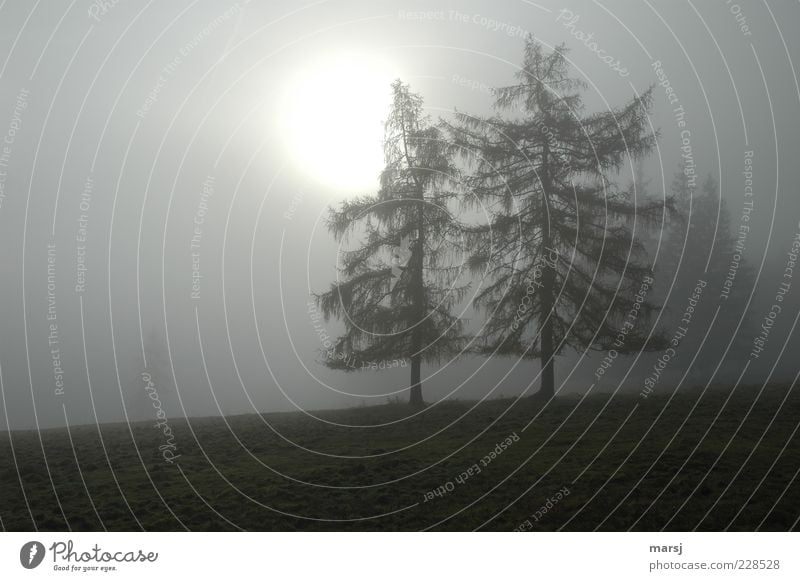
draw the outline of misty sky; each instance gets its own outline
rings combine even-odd
[[[548,48],[565,42],[575,73],[587,83],[586,113],[617,106],[656,82],[652,126],[660,132],[657,152],[644,162],[648,193],[659,198],[685,160],[681,150],[688,137],[697,174],[715,176],[735,224],[742,213],[745,153],[753,151],[754,209],[745,256],[759,274],[753,308],[763,310],[759,297],[772,295],[800,218],[800,128],[796,30],[800,14],[794,2],[615,2],[444,2],[349,1],[309,2],[119,2],[102,11],[87,1],[64,3],[9,0],[0,6],[0,157],[0,225],[2,286],[0,352],[3,391],[0,426],[14,428],[146,418],[150,413],[141,373],[152,373],[168,416],[316,409],[385,403],[388,396],[407,398],[408,368],[345,374],[320,365],[320,324],[330,337],[342,330],[338,322],[321,323],[308,312],[312,292],[323,292],[335,277],[337,246],[323,225],[328,205],[360,192],[327,187],[311,168],[298,165],[286,134],[287,87],[297,70],[311,69],[335,52],[384,62],[424,98],[429,115],[447,119],[454,110],[491,114],[491,87],[511,84],[521,62],[524,35],[530,33]],[[423,370],[427,400],[521,394],[539,363],[465,358]],[[563,392],[582,392],[597,361],[559,360]],[[775,327],[774,344],[783,346],[796,313],[796,305]],[[319,89],[318,100],[354,90],[334,82]],[[681,128],[673,110],[679,105],[685,112]],[[794,376],[792,369],[779,369],[775,377]]]

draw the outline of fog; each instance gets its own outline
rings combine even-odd
[[[343,331],[341,321],[319,319],[312,298],[336,279],[338,245],[325,227],[328,206],[364,192],[331,187],[293,159],[282,122],[288,81],[294,72],[338,50],[381,58],[420,95],[431,118],[451,119],[455,110],[488,116],[494,110],[491,88],[512,84],[528,32],[548,48],[565,42],[575,75],[585,80],[587,113],[616,107],[655,84],[651,124],[659,133],[656,151],[637,167],[632,161],[617,180],[624,186],[639,176],[636,197],[665,198],[676,172],[691,167],[699,182],[714,177],[736,230],[748,199],[748,234],[742,255],[754,275],[734,282],[744,302],[721,300],[719,286],[705,290],[700,306],[725,333],[709,335],[709,351],[682,352],[655,387],[663,391],[697,385],[792,381],[796,373],[798,288],[789,288],[762,353],[744,366],[755,331],[742,322],[748,312],[758,328],[774,304],[799,222],[800,93],[794,63],[800,52],[796,35],[797,11],[787,3],[746,2],[558,3],[506,2],[237,2],[110,3],[102,10],[88,2],[70,4],[5,2],[0,9],[0,220],[2,288],[0,350],[1,428],[12,429],[153,419],[152,387],[168,417],[307,410],[373,405],[408,396],[408,368],[343,373],[320,364],[325,339]],[[506,397],[535,392],[539,361],[466,355],[422,368],[426,401]],[[659,353],[621,355],[599,380],[595,374],[604,354],[565,351],[555,366],[559,395],[603,391],[640,391]],[[667,251],[658,245],[661,223],[647,235],[657,270]],[[462,314],[476,330],[483,315],[465,303]],[[688,296],[669,294],[669,312],[682,312]],[[745,159],[752,160],[752,197],[745,197]],[[706,256],[712,249],[687,247],[685,254]],[[699,325],[689,329],[694,341],[709,329]],[[724,358],[726,337],[740,342]],[[661,278],[661,294],[667,298],[670,280]],[[323,91],[354,90],[340,85]]]

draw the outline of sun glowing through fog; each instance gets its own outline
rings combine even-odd
[[[324,56],[305,66],[287,83],[280,115],[288,153],[301,174],[318,182],[326,189],[344,194],[375,191],[383,164],[383,134],[384,124],[391,98],[391,83],[398,75],[391,65],[373,56],[355,53],[342,53],[330,56]]]

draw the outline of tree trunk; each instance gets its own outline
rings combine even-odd
[[[421,355],[414,355],[411,360],[411,371],[409,404],[412,406],[418,407],[423,405],[421,378]]]
[[[551,264],[548,256],[542,269],[541,303],[540,322],[540,346],[541,380],[539,395],[548,399],[554,395],[554,342],[553,337],[555,278],[555,265]],[[550,251],[548,246],[543,246],[542,253]]]
[[[409,404],[413,406],[423,406],[421,376],[422,348],[423,344],[422,325],[425,317],[423,268],[424,236],[424,228],[422,219],[423,213],[422,202],[418,209],[418,234],[415,248],[413,279],[414,294],[413,298],[416,315],[416,319],[412,333],[411,375]]]
[[[549,399],[554,396],[554,344],[553,335],[555,280],[555,271],[556,265],[550,261],[551,243],[549,213],[545,212],[545,221],[542,228],[543,233],[541,251],[542,258],[548,252],[547,259],[543,258],[542,278],[540,312],[540,343],[541,381],[538,396]],[[549,206],[548,202],[551,186],[549,173],[549,144],[545,143],[543,150],[543,157],[541,178],[545,205]]]
[[[411,337],[411,368],[409,404],[416,407],[424,405],[422,394],[421,376],[422,348],[422,333],[421,326],[425,316],[425,293],[423,272],[425,235],[424,208],[425,199],[423,187],[414,173],[414,164],[409,154],[407,139],[408,132],[405,123],[404,112],[401,108],[401,123],[405,158],[413,180],[416,186],[417,210],[417,237],[410,267],[412,267],[412,300],[416,315]]]
[[[552,332],[552,317],[549,317],[542,327],[541,338],[541,352],[540,356],[541,366],[541,380],[540,389],[538,393],[541,397],[552,398],[554,395],[554,354]]]

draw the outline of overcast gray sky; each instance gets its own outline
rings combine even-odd
[[[431,117],[448,117],[454,109],[483,114],[492,112],[491,87],[511,83],[521,60],[524,35],[530,33],[548,47],[565,42],[576,75],[587,81],[587,112],[613,107],[657,82],[652,123],[660,132],[658,151],[644,163],[651,194],[660,195],[683,163],[681,148],[689,138],[696,173],[716,176],[735,222],[743,204],[745,152],[753,151],[754,206],[746,257],[761,273],[757,288],[771,294],[799,221],[800,94],[796,74],[800,12],[796,2],[592,1],[417,2],[395,1],[243,2],[200,1],[91,3],[8,0],[0,6],[0,217],[2,287],[0,349],[3,395],[0,426],[13,428],[104,421],[143,418],[149,413],[141,373],[151,371],[169,416],[340,407],[384,402],[391,396],[406,397],[407,369],[347,375],[319,365],[320,325],[309,314],[310,291],[323,291],[334,278],[337,247],[322,223],[327,207],[349,194],[342,188],[329,188],[287,135],[285,122],[297,71],[317,73],[338,54],[400,76],[422,95]],[[521,393],[538,363],[463,358],[426,371],[426,398],[473,398]],[[310,109],[355,90],[343,82],[320,86],[303,104]],[[586,389],[579,370],[563,391]],[[782,320],[780,345],[797,311]],[[322,326],[331,337],[341,328],[333,321]],[[559,365],[562,380],[577,361]],[[680,105],[686,113],[680,128],[674,109]]]

